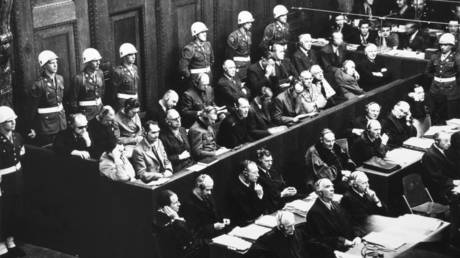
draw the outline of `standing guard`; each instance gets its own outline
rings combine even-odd
[[[238,24],[239,28],[228,35],[227,41],[229,58],[233,59],[237,67],[238,71],[238,75],[241,80],[245,82],[247,75],[247,70],[251,62],[251,55],[252,35],[251,30],[253,22],[255,21],[251,13],[247,11],[241,11],[238,15]]]
[[[83,71],[74,77],[73,86],[70,95],[70,100],[72,111],[72,113],[80,113],[85,114],[88,121],[95,117],[100,111],[103,105],[101,100],[104,96],[105,88],[104,77],[103,73],[99,68],[102,57],[96,49],[92,48],[86,48],[82,54],[82,58],[84,67]]]
[[[122,64],[118,66],[114,69],[114,73],[112,79],[112,84],[114,92],[116,92],[116,98],[117,108],[120,109],[124,107],[124,102],[128,99],[134,99],[138,100],[138,92],[140,81],[140,77],[137,65],[135,65],[137,50],[131,43],[123,43],[119,49],[119,55],[122,60]]]
[[[49,50],[44,50],[39,54],[38,58],[41,69],[42,69],[41,74],[32,87],[30,93],[31,102],[30,105],[31,109],[29,121],[30,132],[28,136],[36,140],[37,145],[46,145],[52,143],[57,133],[67,128],[66,118],[66,114],[62,104],[64,93],[64,80],[62,76],[57,74],[58,66],[58,56],[53,52]]]
[[[14,236],[18,234],[18,230],[20,225],[20,218],[23,217],[23,199],[24,185],[22,169],[20,159],[25,153],[22,137],[14,131],[16,126],[16,114],[10,107],[4,106],[0,106],[0,257],[21,257],[26,254],[15,244]]]
[[[288,45],[290,36],[289,28],[289,24],[287,23],[287,19],[288,9],[283,5],[276,5],[273,10],[273,13],[275,21],[267,25],[264,31],[263,38],[259,46],[265,51],[269,49],[269,47],[275,43],[282,45]]]

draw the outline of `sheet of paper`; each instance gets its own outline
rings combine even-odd
[[[446,125],[444,126],[432,126],[425,132],[424,137],[433,137],[434,134],[441,131],[445,131],[449,133],[453,133],[459,130],[457,127],[458,126]]]
[[[434,142],[434,140],[429,138],[422,138],[416,137],[412,137],[403,142],[403,146],[412,147],[416,148],[421,150],[430,148]]]
[[[275,216],[273,215],[265,215],[263,216],[262,216],[255,221],[255,224],[266,227],[271,228],[273,228],[277,226],[277,220]]]
[[[389,162],[392,163],[397,164],[403,167],[409,164],[415,163],[421,159],[424,153],[420,151],[413,150],[405,148],[397,148],[387,152],[387,153],[384,159],[384,160]]]
[[[254,241],[271,230],[271,228],[269,228],[261,226],[255,224],[251,224],[245,227],[236,227],[228,234],[230,235]]]
[[[225,234],[220,236],[219,236],[212,239],[212,242],[221,245],[228,247],[230,249],[241,251],[245,251],[249,249],[250,248],[252,244],[249,242],[237,237]]]
[[[152,182],[146,183],[151,186],[156,186],[161,185],[169,181],[171,179],[169,178],[159,178],[159,179],[151,181]]]
[[[187,167],[187,171],[188,170],[196,172],[200,171],[208,166],[208,164],[203,163],[199,162],[191,166]]]
[[[447,119],[446,124],[452,126],[460,127],[460,119],[458,118],[454,118],[452,119],[448,120]]]
[[[389,249],[395,250],[407,243],[405,241],[396,235],[390,234],[389,232],[383,231],[381,232],[372,232],[367,235],[363,238],[366,241],[370,243],[377,244]]]

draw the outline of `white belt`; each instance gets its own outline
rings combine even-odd
[[[434,77],[434,80],[437,82],[445,83],[446,82],[452,82],[456,80],[456,77],[440,78],[442,77]]]
[[[282,88],[285,88],[290,86],[290,83],[282,83],[284,84],[280,84],[281,89]]]
[[[233,59],[234,61],[243,62],[250,62],[250,56],[234,56]]]
[[[59,112],[63,110],[63,107],[61,103],[60,102],[57,106],[45,108],[38,108],[38,113],[41,114],[46,114]]]
[[[133,98],[137,99],[138,97],[138,95],[136,94],[131,94],[117,93],[117,97],[121,99],[129,99]]]
[[[7,168],[1,169],[0,170],[0,176],[12,173],[17,171],[21,169],[21,163],[19,162],[15,165]]]
[[[193,74],[208,73],[212,70],[211,69],[208,65],[208,67],[195,69],[190,69],[190,73]]]
[[[101,104],[102,103],[101,98],[96,98],[98,99],[87,101],[80,101],[78,102],[79,106],[97,106]]]

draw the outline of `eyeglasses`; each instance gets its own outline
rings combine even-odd
[[[78,126],[77,129],[81,129],[80,130],[88,128],[87,127],[87,125],[83,125],[85,126]]]
[[[313,80],[313,78],[312,77],[308,77],[308,78],[303,77],[300,79],[305,80]]]

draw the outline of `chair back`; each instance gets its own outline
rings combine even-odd
[[[427,202],[431,202],[431,199],[421,178],[422,177],[416,173],[405,176],[402,180],[404,196],[406,199],[410,208],[414,207]]]
[[[335,143],[338,145],[344,150],[348,153],[349,153],[348,139],[346,138],[340,138],[342,139],[337,139],[336,138]]]

